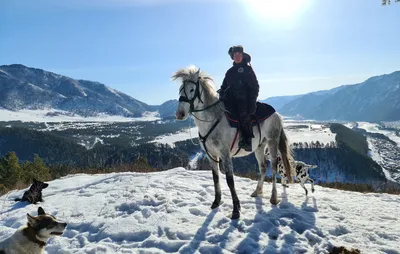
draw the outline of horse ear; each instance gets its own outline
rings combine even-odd
[[[200,77],[200,67],[197,72],[195,74],[197,79],[201,78]]]

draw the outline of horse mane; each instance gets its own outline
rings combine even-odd
[[[172,78],[173,80],[182,79],[183,82],[188,81],[197,82],[198,78],[200,84],[205,92],[207,96],[216,97],[217,97],[217,94],[214,88],[214,81],[210,75],[202,71],[200,71],[200,69],[193,65],[190,66],[179,70],[173,74]],[[181,87],[184,85],[182,83]]]

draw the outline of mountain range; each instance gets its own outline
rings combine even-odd
[[[129,117],[138,117],[147,111],[156,111],[160,108],[164,109],[164,105],[156,106],[149,105],[103,84],[98,82],[83,80],[78,80],[50,72],[35,68],[31,68],[18,64],[0,66],[0,107],[10,110],[31,109],[44,109],[49,108],[66,111],[72,113],[84,116],[95,116],[101,113],[112,115],[119,115]]]
[[[50,108],[84,116],[95,116],[99,114],[118,115],[129,117],[140,117],[143,113],[158,111],[161,117],[173,116],[177,103],[176,99],[167,101],[160,105],[149,105],[101,83],[92,81],[74,79],[40,69],[32,68],[19,64],[0,66],[0,107],[10,110],[31,109],[41,109]],[[271,97],[261,101],[271,104],[282,115],[308,119],[323,120],[372,121],[385,121],[400,120],[400,70],[392,73],[372,77],[361,83],[352,85],[344,85],[328,90],[318,91],[300,95]]]
[[[400,120],[400,70],[392,73],[372,77],[361,83],[350,85],[344,85],[328,90],[313,92],[298,96],[286,96],[269,98],[263,101],[274,106],[282,115],[289,116],[294,116],[305,119],[326,120],[363,121],[393,121]]]

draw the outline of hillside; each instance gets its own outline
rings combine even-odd
[[[161,116],[167,116],[172,114],[171,110],[164,105],[149,105],[101,83],[92,81],[75,79],[40,69],[32,68],[19,64],[0,66],[0,108],[16,111],[16,110],[27,109],[35,110],[40,109],[51,109],[61,111],[57,114],[65,114],[69,116],[78,115],[87,117],[104,114],[109,115],[116,115],[128,117],[141,117],[145,112],[162,110]]]
[[[280,113],[289,116],[297,116],[308,119],[329,120],[333,119],[351,121],[395,121],[400,119],[400,70],[392,73],[372,77],[361,83],[352,85],[348,85],[335,88],[323,93],[310,93],[302,96],[296,99],[292,100],[280,109]]]
[[[48,242],[46,249],[47,253],[150,253],[170,253],[174,252],[187,253],[251,253],[255,252],[272,253],[328,253],[334,246],[359,249],[363,253],[397,253],[400,236],[400,221],[396,216],[400,199],[399,195],[354,193],[316,186],[316,191],[307,198],[304,194],[304,190],[297,184],[291,185],[284,196],[281,188],[278,184],[278,195],[282,202],[276,206],[271,206],[268,200],[272,184],[265,182],[264,187],[264,198],[250,198],[257,181],[235,177],[235,184],[242,207],[241,219],[233,221],[229,219],[232,207],[231,197],[224,176],[221,180],[223,205],[214,210],[210,209],[214,193],[212,174],[207,171],[188,171],[181,168],[175,168],[167,171],[152,173],[118,173],[98,175],[72,175],[49,182],[49,187],[43,190],[44,203],[36,205],[28,205],[21,203],[14,203],[13,199],[22,195],[23,191],[13,191],[0,198],[2,204],[0,216],[0,239],[9,236],[19,227],[26,223],[26,212],[36,216],[38,206],[42,206],[45,210],[68,224],[64,234]]]

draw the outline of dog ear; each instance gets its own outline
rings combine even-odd
[[[45,213],[44,209],[41,207],[39,207],[38,210],[38,215],[44,215]]]
[[[36,223],[36,219],[33,217],[28,213],[27,212],[28,225],[32,226],[30,227],[35,227]]]

